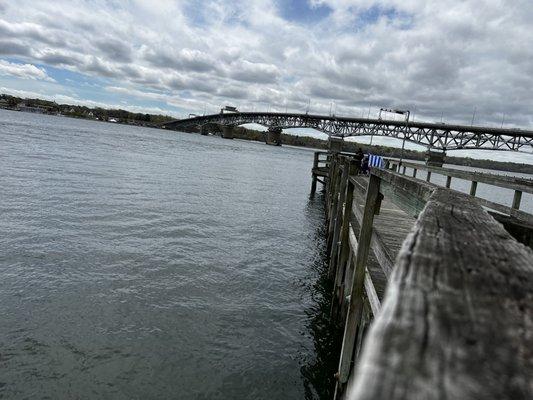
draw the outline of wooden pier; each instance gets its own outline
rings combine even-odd
[[[358,166],[349,154],[317,152],[314,159],[312,191],[316,191],[316,182],[322,182],[325,191],[328,228],[329,273],[334,285],[331,316],[344,330],[336,382],[335,399],[533,399],[533,286],[532,215],[520,210],[522,193],[533,193],[533,181],[388,160],[384,169],[372,169],[370,176],[358,175]],[[475,197],[478,182],[514,190],[512,205],[508,206]],[[450,189],[452,177],[472,181],[470,195]],[[441,187],[431,182],[431,174],[446,175],[446,185]],[[416,179],[418,171],[426,171],[424,179]]]

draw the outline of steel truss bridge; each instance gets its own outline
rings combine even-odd
[[[355,118],[289,113],[257,112],[238,112],[234,113],[222,113],[172,121],[162,124],[162,128],[177,130],[185,130],[211,124],[234,126],[253,123],[262,125],[271,129],[310,128],[323,132],[333,137],[378,136],[391,137],[426,146],[432,149],[441,150],[472,149],[503,150],[517,151],[523,148],[533,148],[533,131],[517,129],[504,129],[475,126],[453,125],[441,123],[412,122],[377,119]]]

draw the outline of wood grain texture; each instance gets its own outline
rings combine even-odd
[[[348,385],[345,398],[350,400],[407,399],[533,399],[533,252],[513,239],[475,200],[464,194],[444,189],[436,189],[432,195],[400,251],[381,310],[368,335],[353,378]]]

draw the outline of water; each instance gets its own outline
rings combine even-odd
[[[0,110],[0,399],[44,398],[123,399],[284,399],[329,398],[331,372],[323,366],[334,360],[326,314],[328,287],[323,281],[324,259],[323,202],[319,195],[313,200],[308,197],[313,152],[189,134]]]

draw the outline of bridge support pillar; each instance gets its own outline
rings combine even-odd
[[[228,139],[232,139],[234,138],[233,134],[233,130],[234,126],[232,125],[223,125],[222,128],[222,138]]]
[[[208,135],[208,130],[207,125],[203,125],[200,127],[200,131],[201,135]]]
[[[328,150],[332,153],[338,153],[342,152],[344,142],[343,138],[334,137],[330,136],[328,143]]]
[[[282,146],[282,142],[281,137],[282,129],[278,127],[269,127],[268,130],[266,143],[270,145]]]
[[[445,161],[446,156],[446,152],[444,151],[435,151],[427,150],[425,154],[425,157],[426,165],[431,166],[442,167]]]

